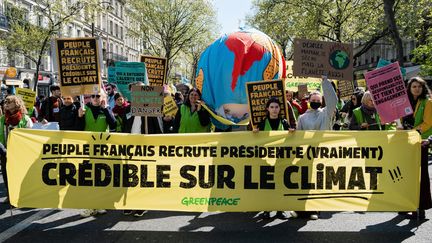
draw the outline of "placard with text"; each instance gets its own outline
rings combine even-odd
[[[77,96],[83,94],[93,94],[99,92],[101,80],[99,53],[99,44],[96,38],[87,37],[85,38],[60,38],[55,41],[59,79],[62,94],[65,95]]]
[[[141,62],[144,62],[146,66],[149,82],[150,86],[163,86],[166,82],[166,78],[167,60],[166,58],[149,56],[141,56]]]

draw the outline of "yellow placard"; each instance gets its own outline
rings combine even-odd
[[[175,101],[171,95],[169,95],[164,97],[164,101],[163,112],[165,116],[170,116],[175,117],[178,110],[178,107]]]
[[[136,209],[190,211],[234,211],[238,212],[270,210],[333,211],[415,211],[419,202],[420,158],[420,135],[414,131],[374,131],[372,137],[370,132],[314,131],[288,131],[213,133],[161,135],[146,135],[14,129],[8,139],[7,169],[9,182],[10,203],[15,207]]]
[[[22,99],[24,103],[27,110],[31,109],[34,107],[34,103],[36,98],[36,92],[26,88],[16,88],[16,95]]]

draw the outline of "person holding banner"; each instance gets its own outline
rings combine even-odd
[[[309,103],[310,108],[303,114],[299,118],[297,126],[297,130],[332,130],[333,123],[332,125],[333,118],[335,114],[336,106],[338,98],[334,89],[331,82],[327,78],[327,76],[322,76],[322,83],[321,83],[326,105],[324,108],[321,108],[323,100],[322,94],[318,91],[314,91],[310,94]],[[318,212],[296,212],[292,211],[291,214],[293,218],[299,217],[304,218],[309,218],[313,220],[318,219]]]
[[[181,106],[175,117],[174,131],[178,131],[178,133],[191,133],[210,132],[210,116],[208,112],[202,107],[203,102],[201,99],[201,92],[197,88],[193,88],[189,90],[186,96],[186,101]]]
[[[60,117],[59,126],[60,130],[79,130],[78,123],[79,123],[78,116],[78,109],[74,103],[73,97],[69,95],[70,96],[64,96],[63,99],[63,105],[60,110]]]
[[[407,130],[414,129],[418,131],[421,135],[422,139],[426,139],[432,135],[432,93],[423,79],[419,77],[413,77],[408,82],[407,87],[407,91],[410,102],[414,112],[413,114],[402,118],[402,122],[403,128]],[[430,188],[430,180],[428,170],[428,150],[429,144],[423,141],[421,149],[421,169],[420,192],[420,201],[418,211],[409,213],[406,217],[414,219],[425,219],[425,210],[432,208],[432,204]]]
[[[282,119],[280,116],[281,107],[280,109],[280,102],[278,98],[272,97],[267,101],[266,106],[266,118],[258,124],[258,127],[253,129],[253,132],[264,131],[274,131],[287,130],[291,132],[296,130],[293,128],[291,128],[286,119]],[[288,215],[283,211],[277,211],[276,217],[280,219],[288,219]],[[270,211],[264,211],[261,216],[265,219],[270,219]]]
[[[342,119],[344,117],[344,121],[342,125],[342,130],[347,129],[348,129],[349,125],[349,123],[353,115],[353,110],[361,106],[361,101],[364,94],[364,90],[358,89],[354,91],[355,92],[351,95],[351,99],[346,103],[345,104],[340,111]]]
[[[6,97],[4,101],[4,114],[0,118],[0,144],[1,142],[0,151],[0,156],[2,172],[7,193],[8,191],[8,184],[6,168],[7,161],[6,158],[6,144],[8,136],[11,131],[16,128],[32,128],[33,123],[29,116],[27,115],[27,111],[25,107],[24,103],[19,97],[11,95]],[[5,203],[10,203],[7,195]]]
[[[126,116],[127,110],[130,110],[130,105],[120,93],[116,93],[114,96],[115,104],[113,108],[112,107],[112,111],[116,120],[116,127],[115,132],[125,132],[126,130],[126,120],[127,120]]]
[[[370,91],[366,91],[363,96],[361,100],[361,106],[353,110],[353,114],[350,121],[349,126],[349,130],[386,130],[386,126],[381,124],[380,117],[375,108]]]
[[[116,125],[116,121],[112,113],[108,108],[105,95],[102,93],[98,93],[100,94],[95,94],[91,95],[91,102],[82,107],[78,110],[79,124],[79,128],[84,131],[103,132],[110,131],[107,129],[115,129]]]

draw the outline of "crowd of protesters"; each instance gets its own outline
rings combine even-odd
[[[19,96],[8,95],[2,102],[0,122],[0,156],[2,172],[6,188],[8,189],[6,167],[6,143],[9,132],[15,128],[31,128],[35,122],[45,124],[53,122],[58,124],[60,130],[90,131],[105,132],[118,132],[136,134],[191,133],[203,133],[210,132],[212,126],[209,112],[203,108],[204,102],[201,98],[201,92],[196,88],[192,88],[184,95],[177,91],[174,95],[165,87],[164,96],[172,95],[178,107],[178,113],[174,116],[152,117],[131,115],[131,103],[122,94],[118,92],[116,84],[109,84],[98,93],[81,96],[83,100],[79,102],[79,97],[65,96],[61,95],[60,87],[54,85],[50,87],[51,96],[46,98],[42,96],[37,97],[34,107],[28,112]],[[382,123],[375,106],[370,92],[359,88],[355,89],[349,100],[343,101],[333,83],[323,76],[322,85],[323,95],[318,91],[314,91],[301,97],[295,97],[295,93],[291,91],[286,92],[288,116],[288,120],[280,118],[281,106],[279,99],[270,97],[266,105],[266,118],[256,127],[251,129],[255,132],[261,131],[284,130],[291,132],[298,130],[390,130],[401,129],[418,131],[424,140],[422,145],[420,204],[418,210],[414,212],[400,212],[410,218],[425,219],[425,209],[432,208],[430,189],[430,181],[428,171],[428,151],[432,134],[432,94],[425,81],[419,77],[411,78],[407,84],[407,92],[414,113],[408,116],[389,124]],[[292,212],[290,216],[314,219],[319,219],[319,212]],[[105,209],[87,209],[80,214],[84,217],[106,213]],[[123,210],[125,215],[143,216],[146,211],[142,210]],[[277,211],[276,216],[282,219],[288,219],[287,213],[281,211]],[[264,219],[270,218],[270,212],[265,211],[261,214]],[[134,85],[143,85],[141,82]]]

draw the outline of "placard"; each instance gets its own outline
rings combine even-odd
[[[99,92],[101,80],[99,53],[99,44],[96,38],[90,37],[84,38],[59,38],[55,40],[60,87],[63,95],[78,96],[84,94],[94,94]]]
[[[256,127],[259,123],[265,119],[266,115],[266,104],[269,98],[275,97],[279,99],[280,105],[281,118],[285,119],[289,119],[287,115],[286,104],[286,98],[285,93],[284,84],[283,80],[269,80],[271,81],[266,81],[246,82],[246,88],[248,95],[249,112],[251,121],[253,127]]]
[[[335,42],[327,42],[303,39],[296,39],[294,41],[294,57],[293,74],[296,76],[315,77],[320,78],[325,74],[329,79],[346,80],[353,81],[353,48],[352,44],[346,44]]]
[[[150,86],[163,86],[166,82],[166,78],[167,60],[166,58],[149,56],[141,56],[141,62],[144,62],[146,66]]]
[[[153,117],[158,116],[162,116],[163,106],[164,102],[163,95],[163,86],[144,86],[134,85],[132,87],[132,91],[131,95],[132,99],[131,106],[131,111],[133,116],[149,116]]]
[[[412,114],[413,112],[402,76],[398,62],[396,62],[375,70],[366,73],[365,76],[367,85],[372,95],[375,106],[381,118],[381,122],[385,123],[392,122],[399,118]]]

